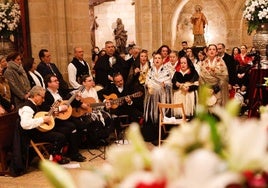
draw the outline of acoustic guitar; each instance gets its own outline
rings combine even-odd
[[[80,86],[78,90],[67,100],[64,100],[60,102],[59,106],[62,105],[67,105],[68,107],[68,109],[66,111],[60,112],[55,115],[55,117],[59,119],[64,120],[68,119],[72,114],[72,106],[70,105],[71,103],[75,98],[80,91],[84,90],[85,87],[84,86]]]
[[[49,111],[50,112],[41,111],[36,113],[34,117],[34,118],[38,118],[46,116],[50,116],[51,117],[50,122],[51,123],[43,123],[38,127],[37,128],[39,131],[44,132],[48,131],[54,128],[55,125],[54,116],[53,116],[57,107],[59,106],[60,102],[60,100],[58,100],[54,102],[51,107]]]
[[[85,103],[88,105],[88,109],[80,108],[82,107],[77,108],[73,108],[72,115],[74,117],[79,117],[87,113],[91,113],[92,112],[92,108],[101,107],[101,106],[105,106],[105,103],[96,103],[95,99],[91,97],[89,97],[81,99],[81,102]],[[124,100],[124,99],[126,96],[118,98],[116,94],[113,93],[109,95],[104,95],[105,99],[109,99],[111,104],[111,108],[114,109],[118,107],[118,106],[123,104]],[[128,96],[135,98],[142,96],[143,93],[140,91]]]
[[[139,91],[137,92],[136,92],[130,95],[125,96],[118,98],[118,96],[117,95],[113,93],[109,95],[103,95],[106,100],[110,100],[111,102],[111,107],[112,109],[116,109],[116,108],[124,103],[125,99],[125,97],[130,96],[128,97],[135,98],[142,96],[143,92]]]
[[[95,99],[91,97],[86,97],[88,98],[82,98],[81,101],[82,102],[87,104],[88,108],[86,109],[80,107],[76,108],[73,108],[72,112],[72,116],[75,117],[79,117],[87,113],[91,113],[92,112],[92,108],[100,107],[105,106],[105,103],[96,103],[96,100]]]

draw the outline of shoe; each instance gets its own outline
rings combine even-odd
[[[59,164],[66,164],[70,163],[70,160],[68,158],[61,156],[63,155],[56,154],[55,156],[54,154],[52,161],[57,162]]]
[[[79,153],[76,154],[70,157],[72,161],[83,162],[86,160],[86,157],[83,156]]]

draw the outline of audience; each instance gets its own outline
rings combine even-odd
[[[17,108],[22,104],[23,104],[25,100],[29,97],[29,90],[31,89],[29,81],[26,73],[22,65],[21,54],[17,52],[11,52],[7,57],[8,65],[6,70],[4,73],[5,78],[8,80],[9,85],[14,103],[16,108]]]

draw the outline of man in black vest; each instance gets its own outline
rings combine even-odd
[[[126,64],[124,59],[123,59],[116,53],[115,48],[115,47],[112,41],[106,41],[105,44],[105,48],[106,54],[98,59],[94,67],[95,73],[95,81],[96,85],[100,85],[104,88],[109,85],[113,82],[113,75],[117,73],[121,73],[123,75],[127,75],[128,73],[124,71],[128,69],[125,68],[127,64]]]
[[[35,86],[30,90],[29,94],[29,98],[19,110],[18,112],[20,117],[20,125],[28,137],[34,141],[35,142],[49,142],[53,144],[53,145],[51,153],[53,156],[53,160],[61,164],[65,164],[70,162],[68,159],[63,157],[60,152],[62,148],[66,142],[66,138],[64,134],[56,131],[53,129],[46,132],[42,132],[37,129],[40,126],[45,123],[49,124],[52,123],[51,116],[48,116],[34,117],[35,115],[39,110],[39,106],[43,103],[45,95],[46,90],[40,86]]]
[[[80,47],[75,47],[74,50],[74,57],[70,64],[68,66],[68,72],[69,82],[71,86],[75,89],[78,89],[81,85],[81,78],[85,75],[91,75],[90,67],[88,63],[83,59],[84,52],[82,48]]]

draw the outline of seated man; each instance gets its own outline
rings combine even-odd
[[[40,86],[35,86],[30,90],[29,95],[29,97],[24,104],[19,110],[18,112],[20,117],[20,124],[23,130],[25,130],[26,135],[35,142],[49,142],[53,144],[52,150],[51,153],[53,156],[53,160],[59,163],[60,164],[65,164],[71,162],[66,158],[62,157],[61,152],[62,147],[66,144],[66,139],[64,135],[65,134],[63,134],[52,129],[52,130],[46,132],[42,132],[37,129],[40,126],[45,123],[48,124],[53,123],[51,119],[52,118],[54,117],[50,116],[45,116],[36,118],[34,117],[35,115],[38,111],[38,106],[40,106],[43,102],[45,95],[45,89],[44,89]]]
[[[84,89],[81,93],[81,105],[77,108],[73,108],[72,115],[72,119],[75,123],[77,125],[78,131],[83,139],[81,143],[81,147],[86,147],[95,148],[107,143],[107,138],[109,137],[111,130],[111,119],[110,114],[105,110],[110,108],[109,103],[101,103],[98,97],[97,92],[94,88],[95,84],[92,76],[85,75],[81,77],[82,86],[83,84]]]
[[[105,100],[109,100],[111,104],[111,108],[110,113],[115,115],[117,116],[124,115],[128,115],[131,122],[138,122],[142,119],[143,115],[143,113],[138,110],[138,104],[135,99],[141,96],[143,94],[140,92],[134,93],[127,88],[125,86],[123,76],[119,73],[118,73],[113,76],[114,83],[110,85],[109,85],[102,90],[100,90],[98,94],[100,99]],[[120,123],[119,121],[115,119],[114,125],[115,127],[120,129]],[[112,96],[115,94],[118,97],[114,100]]]
[[[54,130],[56,131],[64,134],[69,144],[68,151],[68,156],[71,160],[79,162],[83,162],[86,158],[79,153],[78,149],[79,139],[78,137],[76,125],[72,122],[70,118],[59,118],[60,115],[68,116],[68,114],[69,104],[63,102],[63,104],[61,101],[67,97],[59,90],[59,82],[58,78],[54,75],[47,75],[44,81],[47,88],[43,104],[41,105],[41,109],[44,111],[48,111],[52,108],[51,107],[56,101],[60,101],[59,105],[55,105],[57,106],[57,114],[56,114],[58,118],[55,119],[55,125]],[[73,104],[78,103],[80,102],[73,98],[74,99],[72,103]],[[69,117],[72,114],[70,113]]]

